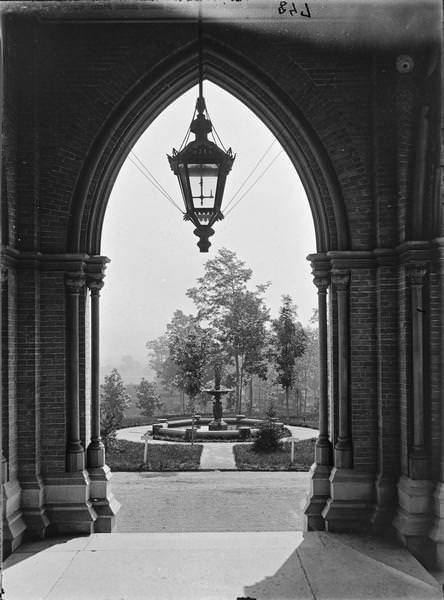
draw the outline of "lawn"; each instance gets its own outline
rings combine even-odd
[[[144,443],[121,440],[117,440],[111,449],[106,452],[106,462],[113,471],[181,471],[196,470],[199,468],[202,445],[196,444],[192,446],[187,444],[149,444],[148,449],[148,456],[147,465],[143,464],[144,448]]]
[[[251,444],[238,444],[233,447],[236,465],[239,470],[252,470],[265,471],[284,470],[307,471],[309,470],[314,461],[314,450],[316,439],[310,439],[295,442],[295,459],[293,465],[290,464],[291,454],[291,446],[290,442],[284,442],[281,449],[273,452],[258,452],[254,451]]]

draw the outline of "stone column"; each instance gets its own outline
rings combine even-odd
[[[99,312],[100,292],[103,286],[103,272],[87,278],[87,284],[91,294],[91,440],[87,450],[87,460],[88,468],[96,468],[105,466],[105,451],[100,432],[100,377],[99,373],[100,367],[100,346],[99,342],[100,330]]]
[[[353,350],[350,337],[349,313],[351,309],[349,292],[350,280],[350,270],[344,265],[335,267],[333,258],[333,268],[331,272],[331,278],[337,306],[336,318],[337,340],[333,351],[337,356],[336,366],[337,372],[337,397],[333,398],[338,410],[338,420],[337,437],[334,447],[333,466],[329,477],[330,485],[330,496],[321,514],[324,519],[326,529],[333,532],[338,531],[361,532],[367,530],[369,526],[369,515],[373,500],[374,486],[374,479],[373,474],[353,468],[353,454],[351,425],[350,368],[350,354]],[[349,254],[344,259],[338,258],[338,262],[353,264],[354,257]],[[360,256],[356,257],[361,260]]]
[[[43,255],[39,257],[39,269],[41,276],[42,305],[41,310],[41,349],[43,361],[51,355],[51,343],[57,351],[53,355],[53,363],[45,378],[47,389],[43,390],[42,407],[43,415],[46,406],[50,406],[51,394],[55,395],[54,406],[57,422],[53,425],[58,444],[48,444],[48,455],[43,457],[46,508],[50,523],[49,530],[51,534],[91,534],[97,517],[90,500],[91,486],[88,473],[85,468],[84,438],[81,433],[85,429],[80,408],[80,382],[83,377],[84,361],[80,360],[81,352],[84,302],[85,266],[86,256],[81,254]],[[66,463],[59,461],[52,467],[51,462],[45,464],[49,454],[57,460],[62,435],[66,432]],[[43,418],[42,426],[42,440],[51,435],[52,420]],[[53,311],[55,301],[57,306],[65,305],[65,311]],[[64,427],[59,426],[62,415],[65,420]]]
[[[319,410],[319,434],[315,449],[315,462],[310,470],[311,476],[310,489],[305,510],[308,530],[322,530],[326,527],[321,513],[330,495],[330,483],[329,478],[331,470],[332,448],[329,438],[328,350],[327,311],[327,292],[330,281],[328,265],[319,266],[313,259],[312,265],[314,277],[314,282],[318,290],[319,347],[319,367],[320,387]]]
[[[80,293],[84,285],[84,279],[82,274],[71,273],[65,279],[67,295],[67,314],[69,342],[69,371],[68,375],[69,387],[68,386],[69,393],[68,398],[69,402],[68,415],[67,465],[67,472],[83,471],[84,467],[84,450],[80,438],[79,384],[80,373],[79,356],[79,299]]]
[[[100,311],[100,292],[103,287],[106,265],[109,261],[107,257],[95,256],[89,258],[86,267],[86,280],[91,296],[91,440],[87,450],[87,462],[90,481],[90,498],[92,506],[97,516],[94,526],[94,531],[101,533],[111,532],[115,528],[116,518],[120,505],[112,494],[110,485],[111,471],[105,463],[105,451],[100,434]]]
[[[425,264],[416,264],[409,266],[407,273],[410,289],[411,333],[412,373],[412,424],[413,442],[409,454],[409,474],[412,479],[426,479],[429,468],[425,449],[424,426],[424,381],[423,377],[424,367],[424,345],[423,320],[424,316],[423,299],[423,287],[427,270]]]
[[[423,324],[424,316],[423,297],[427,266],[425,262],[413,261],[406,265],[406,272],[408,284],[408,295],[410,299],[410,360],[411,368],[410,373],[411,389],[409,397],[410,413],[408,427],[411,437],[408,446],[408,475],[403,474],[398,483],[398,510],[393,523],[399,537],[413,554],[427,560],[430,542],[428,536],[431,524],[432,494],[433,485],[429,478],[429,468],[425,444],[424,399],[424,331]]]
[[[337,299],[338,323],[338,389],[339,411],[338,436],[334,450],[334,463],[337,468],[352,468],[352,447],[351,443],[349,393],[349,348],[348,303],[348,291],[350,275],[348,271],[334,271],[332,274],[332,280],[335,288]]]
[[[318,274],[315,273],[314,282],[318,290],[318,311],[319,333],[319,366],[320,388],[319,411],[319,436],[316,443],[315,458],[317,465],[331,466],[332,448],[329,438],[329,423],[328,370],[328,341],[327,318],[327,290],[330,282],[328,272],[322,272]]]

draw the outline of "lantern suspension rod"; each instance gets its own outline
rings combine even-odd
[[[202,105],[202,112],[205,106],[203,95],[203,54],[202,43],[203,39],[202,26],[201,7],[199,4],[198,29],[198,67],[199,89],[199,100]]]

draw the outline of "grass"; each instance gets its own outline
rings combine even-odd
[[[202,445],[196,444],[192,446],[183,444],[149,444],[148,449],[148,459],[146,464],[143,464],[144,444],[140,442],[134,442],[123,440],[117,440],[112,448],[108,449],[106,456],[106,461],[112,471],[181,471],[196,470],[199,468]]]
[[[242,444],[235,445],[233,448],[237,469],[241,470],[276,471],[283,470],[308,471],[314,461],[314,451],[316,440],[314,439],[295,441],[295,459],[293,465],[290,464],[291,454],[291,442],[284,442],[281,449],[271,452],[258,452],[253,450],[252,445]]]

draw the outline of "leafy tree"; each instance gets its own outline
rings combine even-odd
[[[176,329],[170,329],[169,334],[169,344],[170,354],[177,367],[177,379],[178,383],[189,397],[193,416],[194,414],[194,403],[196,395],[200,392],[202,386],[202,382],[205,366],[208,360],[208,352],[209,342],[208,333],[195,322],[189,324],[184,330]]]
[[[247,284],[251,278],[253,272],[232,251],[222,247],[215,257],[206,262],[204,275],[197,280],[197,286],[189,289],[186,294],[195,302],[198,312],[198,319],[207,321],[214,332],[214,336],[227,353],[227,358],[233,361],[235,370],[236,409],[239,413],[242,409],[242,390],[244,383],[245,373],[251,375],[255,373],[265,375],[263,352],[266,330],[265,326],[269,318],[268,310],[265,306],[263,295],[269,283],[257,286],[255,291],[248,290]]]
[[[125,408],[129,405],[130,399],[121,376],[117,369],[113,369],[109,375],[105,376],[104,383],[101,388],[101,404],[100,408],[101,426],[101,435],[106,449],[110,446],[115,439],[116,432],[121,426],[123,421]]]
[[[277,376],[276,379],[285,391],[285,396],[287,419],[289,416],[289,392],[295,381],[295,367],[296,359],[304,354],[307,342],[305,333],[300,322],[296,320],[297,316],[296,307],[289,295],[283,295],[278,318],[272,321],[271,349],[270,355],[276,369]]]
[[[306,337],[306,349],[302,356],[297,358],[295,364],[296,380],[294,386],[299,396],[298,397],[305,413],[309,408],[311,412],[318,412],[320,391],[319,386],[319,343],[318,328],[315,319],[310,319],[311,325],[305,329]]]
[[[136,389],[136,405],[141,411],[142,415],[149,418],[153,416],[156,409],[160,409],[162,405],[158,393],[156,384],[145,379],[143,377]]]

